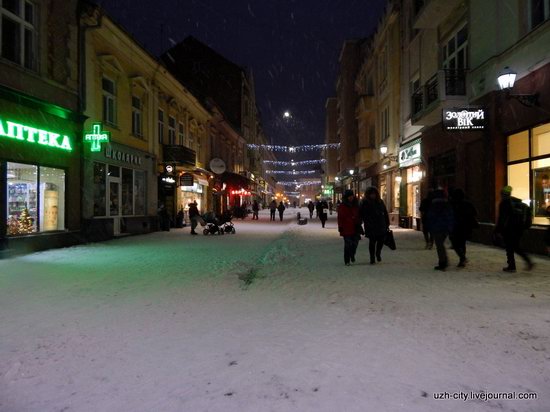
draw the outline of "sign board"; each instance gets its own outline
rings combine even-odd
[[[126,152],[120,150],[114,149],[109,145],[109,146],[105,148],[105,157],[111,159],[139,166],[142,164],[142,156],[136,155]]]
[[[102,131],[101,123],[94,123],[92,126],[92,132],[85,134],[84,139],[85,142],[91,142],[90,151],[93,152],[99,152],[101,149],[101,143],[108,143],[111,137],[110,132],[106,131]]]
[[[72,146],[69,137],[60,133],[45,130],[14,122],[0,118],[0,138],[5,138],[17,141],[23,141],[27,143],[49,147],[54,149],[58,149],[68,151],[72,151]]]
[[[410,166],[421,162],[421,144],[422,143],[418,142],[399,151],[399,167],[401,168]]]
[[[471,108],[452,108],[443,110],[443,126],[445,131],[459,131],[480,130],[484,130],[487,125],[487,121],[486,110],[482,108],[475,109]]]
[[[179,181],[180,179],[179,184],[181,186],[185,186],[189,187],[194,186],[194,177],[193,175],[189,173],[184,173],[186,174],[181,175]]]
[[[211,171],[216,174],[223,174],[226,170],[226,165],[224,161],[222,159],[218,158],[214,158],[210,161],[209,166]]]

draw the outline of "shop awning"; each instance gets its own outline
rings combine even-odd
[[[249,179],[245,176],[230,172],[226,172],[219,176],[219,178],[223,184],[224,183],[229,187],[238,189],[240,188],[249,190],[254,187],[255,183]]]

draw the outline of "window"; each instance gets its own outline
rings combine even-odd
[[[549,225],[550,201],[550,123],[538,127],[508,136],[508,184],[513,187],[512,195],[531,205],[533,210],[535,224]]]
[[[468,32],[467,25],[465,25],[454,34],[444,44],[442,52],[442,67],[445,69],[455,70],[456,69],[466,69],[468,66]]]
[[[143,138],[142,129],[142,103],[140,98],[133,96],[132,99],[132,134],[136,137]]]
[[[103,117],[105,124],[116,125],[116,87],[115,82],[105,77],[102,78],[103,102]]]
[[[168,125],[168,141],[169,145],[175,145],[176,143],[176,119],[170,115]]]
[[[38,232],[65,230],[65,170],[18,163],[7,163],[7,181],[8,185],[7,202],[7,235],[23,235]]]
[[[179,141],[179,145],[185,146],[185,139],[184,124],[180,122],[178,128]]]
[[[550,0],[529,0],[529,22],[531,29],[535,28],[546,20],[550,18]]]
[[[157,130],[158,136],[158,140],[162,145],[164,138],[163,140],[164,132],[164,113],[163,111],[159,109],[158,112],[158,132]]]
[[[389,137],[390,133],[389,128],[389,121],[390,123],[389,116],[389,107],[386,107],[383,111],[382,110],[380,122],[381,120],[381,141],[385,140]]]
[[[0,36],[1,48],[1,56],[28,69],[36,70],[36,56],[35,58],[37,39],[36,41],[37,31],[35,25],[35,7],[32,2],[23,0],[2,0],[0,8],[0,16],[1,32]]]

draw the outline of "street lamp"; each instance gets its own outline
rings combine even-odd
[[[388,159],[391,161],[397,161],[398,157],[397,155],[388,154],[388,147],[386,144],[382,144],[379,149],[381,154],[384,159]]]
[[[497,80],[501,91],[506,92],[506,98],[513,98],[519,101],[523,105],[528,107],[532,107],[539,106],[538,98],[540,94],[512,94],[511,92],[514,86],[517,74],[507,66],[506,66],[502,72],[498,75]]]
[[[354,174],[354,169],[350,169],[349,172],[350,176],[353,176]]]

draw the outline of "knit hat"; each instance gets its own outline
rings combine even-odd
[[[504,186],[501,191],[502,194],[507,195],[511,195],[513,188],[510,186]]]
[[[343,198],[346,199],[351,196],[355,196],[355,193],[353,191],[348,189],[347,191],[346,189],[343,195]]]

